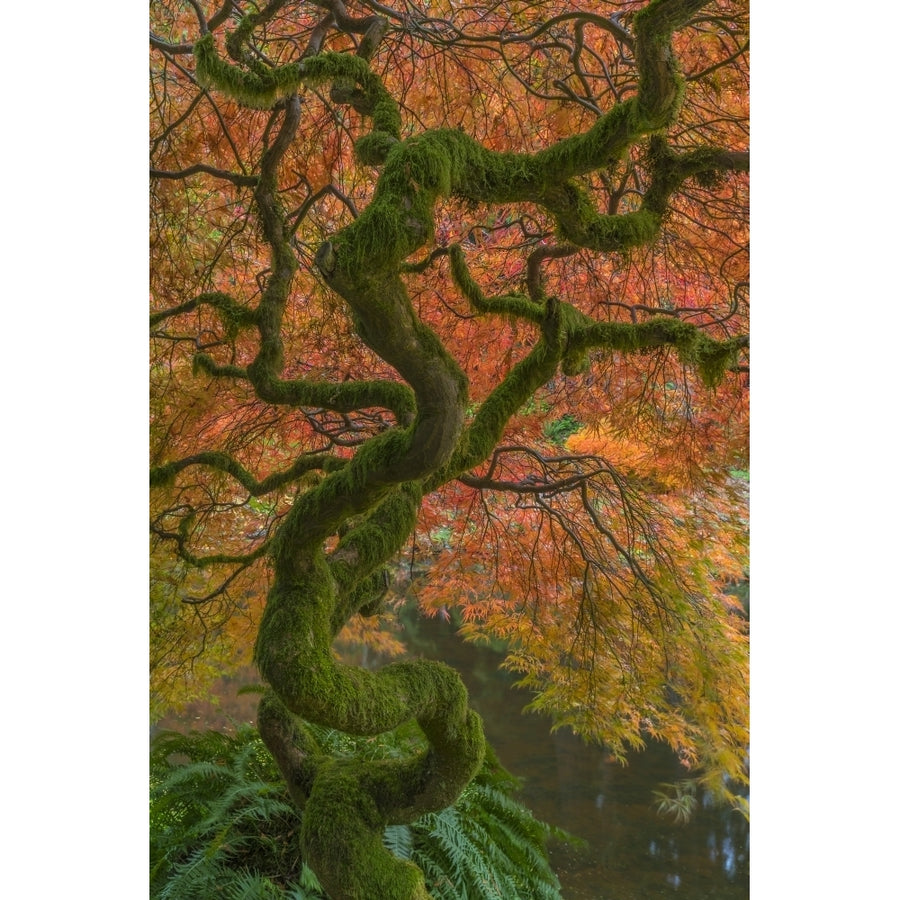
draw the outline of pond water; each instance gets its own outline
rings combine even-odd
[[[566,728],[551,734],[549,718],[521,712],[531,695],[514,687],[515,676],[498,668],[503,655],[488,648],[462,642],[451,624],[434,619],[418,621],[408,643],[413,651],[446,662],[459,670],[469,690],[472,706],[483,716],[486,735],[506,768],[525,782],[519,798],[541,819],[561,827],[588,842],[588,848],[551,847],[551,859],[567,900],[639,900],[650,897],[676,897],[680,900],[746,900],[749,896],[749,823],[737,812],[715,807],[702,796],[689,823],[678,824],[657,814],[652,793],[661,784],[681,780],[686,774],[671,751],[657,743],[632,756],[627,767],[610,760],[602,748],[588,745]]]
[[[540,818],[582,838],[588,846],[552,845],[551,859],[567,900],[642,900],[649,897],[672,897],[681,900],[746,900],[749,896],[749,823],[737,812],[715,807],[702,796],[690,821],[684,825],[658,815],[652,792],[660,785],[684,778],[684,771],[668,748],[657,744],[634,756],[625,768],[609,758],[602,748],[587,745],[566,729],[551,734],[547,717],[521,713],[530,695],[513,687],[514,677],[498,668],[503,655],[489,648],[465,643],[455,635],[455,626],[437,619],[417,619],[406,628],[407,644],[412,654],[442,660],[458,669],[469,689],[472,706],[482,715],[486,734],[504,766],[524,782],[519,798]],[[184,717],[165,719],[158,728],[222,728],[230,721],[255,721],[256,696],[235,696],[241,677],[222,680],[218,707],[195,704]]]

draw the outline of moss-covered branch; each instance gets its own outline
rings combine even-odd
[[[552,196],[546,197],[545,204],[557,219],[561,237],[577,246],[599,251],[622,251],[650,244],[656,240],[671,198],[686,180],[693,178],[700,184],[708,186],[715,184],[725,172],[748,171],[749,155],[724,151],[718,148],[700,148],[680,155],[672,151],[661,136],[652,136],[646,156],[650,171],[650,181],[639,210],[623,214],[600,214],[585,190],[573,182],[560,185]]]
[[[560,365],[567,374],[575,375],[586,366],[590,349],[603,349],[626,353],[635,353],[668,346],[674,348],[684,364],[697,370],[706,387],[716,387],[727,372],[737,366],[741,351],[750,346],[747,335],[723,340],[713,339],[700,328],[674,318],[658,317],[642,323],[595,322],[571,305],[550,297],[542,326],[542,338],[525,358],[512,369],[498,387],[489,394],[464,432],[457,449],[449,463],[426,481],[425,490],[429,492],[485,462],[501,439],[509,420],[529,400],[536,390],[552,378]]]
[[[462,788],[478,771],[459,767],[459,760],[477,760],[479,768],[486,752],[479,717],[467,709],[466,694],[456,674],[440,663],[398,664],[397,670],[414,669],[417,684],[431,676],[433,691],[418,694],[422,712],[419,721],[427,736],[435,740],[429,750],[405,759],[372,761],[328,759],[320,752],[312,736],[275,694],[265,696],[259,708],[259,731],[273,754],[305,819],[301,836],[306,855],[330,896],[387,900],[425,900],[429,898],[421,871],[410,863],[397,859],[383,846],[382,835],[387,824],[410,823],[426,812],[439,810],[454,802]],[[448,713],[454,722],[461,715],[464,724],[448,739],[443,725],[436,731],[432,722],[445,718],[439,709],[449,699]]]
[[[393,489],[377,507],[359,523],[348,529],[329,558],[329,564],[339,595],[347,600],[336,607],[333,619],[335,634],[362,605],[370,605],[372,598],[370,591],[355,595],[354,590],[362,581],[374,573],[380,574],[381,567],[398,553],[413,531],[423,494],[420,482],[413,481]]]
[[[241,328],[255,324],[255,311],[242,305],[229,295],[219,291],[203,293],[192,299],[175,307],[159,311],[150,315],[150,328],[154,327],[166,319],[189,312],[193,311],[203,306],[208,306],[216,309],[225,327],[226,333],[232,336]]]
[[[194,568],[205,568],[226,565],[239,565],[246,566],[270,553],[271,541],[264,542],[247,554],[210,554],[203,556],[199,556],[188,550],[189,531],[193,520],[189,517],[183,520],[177,532],[171,532],[159,527],[151,526],[151,532],[158,537],[172,542],[176,549],[178,557]]]
[[[449,247],[450,269],[455,284],[476,311],[488,314],[498,314],[528,320],[540,325],[544,317],[544,310],[541,304],[534,302],[523,295],[516,293],[493,298],[486,297],[472,277],[466,264],[463,250],[459,244],[453,244]]]
[[[270,66],[248,50],[255,31],[281,2],[247,16],[225,42],[232,63],[220,58],[210,33],[195,44],[198,80],[251,106],[269,108],[284,101],[269,123],[279,131],[263,155],[253,197],[260,228],[270,252],[269,274],[257,309],[232,325],[258,328],[260,349],[245,371],[208,362],[210,372],[245,376],[263,401],[347,411],[377,406],[394,410],[399,425],[365,442],[349,461],[326,470],[326,477],[296,498],[269,546],[275,573],[254,652],[260,671],[273,690],[260,707],[260,727],[298,802],[305,807],[302,842],[305,855],[330,894],[336,898],[426,899],[423,876],[415,867],[394,858],[381,847],[382,828],[446,806],[456,798],[480,766],[485,751],[481,726],[457,674],[437,662],[403,662],[372,672],[340,664],[331,653],[332,639],[352,614],[375,612],[384,589],[383,566],[410,536],[423,494],[488,459],[513,415],[558,370],[578,372],[595,346],[629,352],[670,345],[712,385],[734,361],[743,341],[718,342],[676,318],[629,325],[594,322],[570,305],[544,296],[535,262],[529,271],[529,294],[487,298],[472,279],[459,246],[449,248],[453,279],[475,310],[527,320],[540,328],[540,339],[466,422],[468,380],[435,333],[419,319],[402,278],[403,262],[434,240],[435,205],[441,197],[478,203],[535,203],[553,214],[567,246],[616,251],[654,241],[671,195],[688,178],[708,179],[740,162],[712,151],[676,156],[658,141],[651,145],[651,179],[640,211],[602,217],[576,179],[616,163],[634,144],[665,129],[677,117],[685,86],[671,47],[671,34],[704,4],[699,0],[654,0],[635,16],[636,97],[615,106],[589,129],[535,153],[494,153],[458,130],[436,129],[402,140],[400,108],[362,56],[320,52],[284,66]],[[278,188],[280,166],[300,122],[299,86],[329,85],[334,99],[371,118],[371,129],[353,144],[358,161],[381,167],[371,201],[359,217],[320,246],[315,262],[326,283],[345,301],[358,336],[406,382],[402,388],[378,381],[329,385],[283,380],[282,324],[297,264]],[[302,725],[303,719],[356,735],[375,735],[414,719],[429,740],[427,752],[407,759],[377,763],[323,758]],[[304,464],[259,482],[225,455],[199,454],[155,471],[162,482],[190,464],[206,464],[227,473],[250,492],[275,489]],[[339,3],[322,2],[338,20],[345,12]],[[341,539],[328,555],[324,543],[337,533]],[[232,306],[217,300],[227,317]]]
[[[465,430],[456,451],[446,465],[426,481],[426,491],[434,490],[446,482],[479,465],[489,457],[501,439],[510,419],[531,397],[537,389],[551,379],[568,355],[567,337],[572,328],[584,322],[587,318],[572,307],[551,297],[547,300],[541,324],[542,332],[541,338],[529,354],[514,367],[482,403],[472,421]]]
[[[438,129],[401,142],[399,108],[363,59],[352,55],[325,53],[303,60],[295,67],[282,67],[271,77],[281,85],[352,83],[358,87],[353,106],[372,117],[372,132],[356,140],[355,150],[361,161],[385,166],[372,202],[357,222],[334,240],[323,262],[332,265],[336,253],[347,270],[375,260],[374,250],[382,251],[376,262],[379,269],[395,271],[397,264],[433,237],[433,206],[439,197],[456,196],[474,203],[536,202],[557,216],[563,237],[580,245],[602,250],[619,250],[647,244],[657,236],[662,208],[662,187],[642,211],[621,216],[599,216],[585,194],[571,179],[613,165],[640,137],[660,131],[677,116],[683,93],[684,82],[670,45],[671,33],[703,5],[703,0],[656,0],[636,16],[636,55],[640,73],[638,97],[615,106],[585,133],[568,137],[535,154],[490,152],[462,132]],[[204,77],[239,100],[251,93],[256,103],[274,102],[277,92],[272,86],[257,84],[254,76],[217,58],[211,40],[202,50]]]
[[[261,480],[257,480],[253,475],[231,456],[223,452],[210,451],[196,454],[150,469],[150,488],[159,487],[172,484],[178,473],[192,466],[203,466],[228,474],[244,488],[251,497],[259,497],[292,483],[304,474],[314,470],[333,471],[345,465],[345,461],[327,454],[317,454],[300,457],[294,464],[284,471],[272,474]]]
[[[296,62],[280,67],[268,67],[262,70],[252,71],[227,63],[216,52],[214,35],[209,32],[194,43],[197,82],[204,87],[214,87],[226,93],[245,106],[258,109],[269,109],[279,100],[295,92],[300,83],[299,67]]]
[[[266,699],[264,736],[295,794],[301,793],[305,812],[301,840],[307,858],[331,896],[396,898],[427,897],[421,872],[377,849],[385,825],[410,821],[426,812],[441,809],[456,799],[480,767],[486,749],[479,717],[468,708],[467,693],[457,673],[440,663],[425,661],[393,664],[375,673],[339,664],[330,653],[338,591],[332,571],[321,551],[306,554],[304,571],[295,563],[289,581],[278,573],[269,595],[256,646],[256,660],[263,677],[274,687],[278,700]],[[361,736],[384,733],[414,717],[429,741],[429,751],[412,758],[384,763],[328,760],[320,764],[309,758],[309,747],[296,717]]]
[[[639,76],[636,114],[647,124],[649,130],[659,130],[671,124],[680,107],[685,85],[671,43],[672,33],[689,21],[690,17],[707,4],[709,0],[656,0],[635,14],[633,25],[635,36],[635,55]]]
[[[381,408],[391,410],[400,424],[409,425],[413,419],[415,411],[415,401],[413,393],[406,386],[396,382],[363,380],[337,383],[307,381],[303,379],[285,380],[275,378],[262,367],[254,371],[254,387],[259,398],[273,404],[280,405],[322,408],[337,412],[348,413],[365,409]]]
[[[242,12],[239,25],[227,34],[225,42],[230,57],[251,67],[263,69],[266,65],[254,58],[253,54],[245,49],[245,45],[251,40],[253,32],[268,22],[284,7],[289,4],[291,0],[270,0],[269,3],[253,12]]]
[[[749,346],[749,339],[746,335],[724,340],[713,339],[697,326],[669,317],[657,317],[641,323],[595,323],[577,330],[571,337],[571,346],[574,351],[586,351],[590,348],[604,348],[625,353],[631,353],[666,346],[674,348],[685,365],[696,368],[706,386],[715,387],[720,383],[725,372],[737,366],[740,351]]]
[[[256,322],[260,337],[260,347],[256,357],[248,367],[248,376],[254,385],[271,382],[281,373],[283,366],[283,351],[281,327],[297,264],[290,242],[291,234],[277,193],[279,167],[299,125],[301,110],[300,98],[294,93],[287,102],[280,128],[275,139],[263,154],[260,165],[260,180],[254,192],[254,199],[262,232],[270,251],[270,273],[258,305]]]
[[[192,359],[192,369],[195,374],[202,372],[214,378],[230,379],[243,381],[249,379],[246,368],[230,364],[220,364],[207,354],[197,353]]]

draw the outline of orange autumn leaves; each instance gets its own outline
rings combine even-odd
[[[509,423],[493,475],[496,487],[453,482],[425,499],[416,532],[397,571],[417,573],[412,589],[426,611],[459,610],[469,637],[502,637],[511,647],[508,662],[536,692],[536,707],[620,752],[652,735],[671,742],[688,761],[740,780],[746,736],[746,624],[727,589],[746,574],[747,373],[734,372],[712,393],[667,350],[644,354],[594,353],[585,375],[553,378]],[[454,2],[421,4],[429,27],[391,29],[372,66],[401,105],[404,137],[435,127],[459,128],[493,151],[535,151],[587,128],[635,90],[633,55],[607,31],[588,20],[575,34],[573,12],[618,16],[626,27],[639,4],[560,3],[543,1],[483,8]],[[688,182],[673,199],[658,242],[625,254],[574,250],[540,265],[542,289],[599,321],[631,322],[662,314],[679,317],[722,339],[747,329],[747,178],[737,174],[711,186]],[[385,411],[336,416],[262,403],[241,380],[213,380],[190,366],[198,350],[224,365],[247,366],[259,348],[254,329],[230,335],[212,308],[173,316],[154,345],[153,460],[223,449],[261,478],[287,467],[301,454],[322,449],[348,459],[364,439],[396,424]],[[356,336],[345,306],[323,284],[312,261],[319,244],[366,209],[379,173],[355,161],[352,142],[369,129],[369,121],[319,89],[304,92],[302,123],[285,159],[279,189],[299,266],[283,324],[284,378],[334,382],[397,377]],[[436,209],[435,241],[407,263],[431,263],[403,276],[416,312],[436,333],[469,379],[470,417],[541,336],[535,323],[475,314],[449,277],[446,247],[460,242],[473,278],[488,297],[527,292],[529,254],[558,244],[553,218],[534,202],[490,207],[442,197]],[[257,305],[270,265],[249,189],[200,173],[188,180],[153,182],[152,284],[155,309],[178,305],[201,291],[224,290],[249,307]],[[253,173],[273,133],[268,111],[248,110],[193,83],[191,58],[154,54],[154,167],[176,172],[200,161],[236,173]],[[707,143],[746,150],[747,98],[742,5],[721,2],[674,38],[688,78],[684,108],[667,138],[679,153]],[[181,583],[158,555],[159,589],[160,623],[159,648],[205,677],[249,642],[269,577],[265,560],[257,560],[204,607],[172,606],[173,598],[204,596],[220,589],[230,574],[198,569]],[[226,477],[191,469],[172,490],[155,496],[165,530],[176,531],[182,508],[200,508],[194,552],[246,552],[267,539],[293,501],[296,485],[253,502]],[[607,169],[578,178],[602,213],[637,209],[648,183],[643,145],[637,145]],[[287,61],[301,47],[321,14],[313,4],[293,4],[270,22],[261,47],[272,61]],[[336,646],[351,657],[363,644],[381,655],[401,650],[387,619],[353,619]],[[186,4],[154,3],[154,28],[162,34],[192,33],[197,27]],[[568,414],[575,426],[567,435],[546,430]],[[335,34],[327,49],[347,50],[356,38]],[[473,37],[457,41],[446,22]]]
[[[670,743],[688,766],[699,766],[709,789],[735,801],[735,788],[746,780],[744,749],[748,736],[747,675],[747,625],[740,603],[728,592],[745,577],[747,564],[746,484],[740,471],[703,484],[684,479],[648,441],[616,432],[608,422],[578,430],[545,457],[551,464],[537,468],[510,452],[503,476],[531,469],[535,490],[546,483],[546,493],[520,494],[513,500],[499,492],[455,497],[456,509],[465,501],[465,514],[443,529],[444,547],[419,587],[419,601],[431,613],[456,605],[464,621],[462,633],[472,640],[504,639],[510,647],[505,666],[520,674],[522,684],[536,692],[532,708],[552,715],[556,723],[605,744],[619,758],[651,737]],[[553,487],[578,478],[584,479],[572,490]]]

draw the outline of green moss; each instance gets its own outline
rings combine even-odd
[[[580,351],[570,352],[565,355],[562,361],[561,368],[563,373],[569,377],[574,377],[583,374],[589,370],[590,366],[589,356],[585,351],[579,350]]]
[[[562,348],[552,348],[545,340],[541,340],[523,361],[518,363],[480,406],[472,421],[463,433],[456,450],[447,465],[426,481],[426,490],[431,490],[462,473],[468,471],[488,459],[502,437],[509,419],[524,405],[538,388],[552,378],[562,356]]]
[[[342,665],[331,656],[332,613],[338,592],[323,555],[316,554],[293,572],[296,586],[277,580],[271,589],[257,640],[256,658],[261,672],[278,694],[262,731],[290,784],[308,787],[301,841],[305,857],[325,887],[336,897],[426,898],[423,875],[415,866],[398,860],[383,848],[382,833],[388,822],[406,821],[453,803],[481,766],[486,749],[480,719],[468,709],[467,692],[456,672],[441,663],[419,661],[396,663],[375,673]],[[415,717],[430,743],[429,752],[401,760],[373,763],[358,759],[305,761],[303,754],[295,765],[290,749],[303,737],[291,737],[291,723],[284,710],[319,724],[354,734],[374,735],[393,729]],[[356,538],[372,537],[360,529]]]
[[[244,54],[242,52],[243,46],[250,37],[259,20],[259,15],[255,13],[248,13],[243,16],[236,27],[226,35],[225,41],[226,49],[230,57],[237,62],[241,61]]]
[[[397,144],[397,140],[387,133],[379,131],[374,131],[369,134],[358,138],[354,145],[354,151],[357,159],[362,165],[379,166],[384,163],[390,150]]]
[[[178,464],[171,463],[164,465],[150,468],[150,487],[153,488],[163,487],[172,485],[179,470]]]
[[[697,368],[703,382],[707,387],[714,388],[720,384],[726,372],[737,366],[741,347],[746,343],[740,338],[719,343],[708,339],[698,347],[696,352]]]
[[[383,845],[382,834],[387,822],[370,793],[360,783],[354,762],[332,761],[318,777],[306,807],[301,833],[301,844],[311,867],[330,896],[356,900],[429,900],[422,871],[410,862],[398,859]]]
[[[747,345],[747,338],[741,337],[720,341],[711,338],[696,326],[673,317],[657,317],[642,323],[592,323],[583,327],[573,328],[570,343],[572,349],[596,347],[627,353],[641,352],[668,345],[674,348],[683,364],[696,369],[704,384],[711,388],[719,384],[727,371],[737,365],[740,350]]]
[[[463,250],[459,244],[453,244],[448,247],[451,276],[462,294],[478,312],[494,313],[509,317],[513,320],[523,319],[538,323],[543,320],[544,311],[541,305],[518,293],[488,299],[472,277],[466,264]]]
[[[298,406],[321,407],[338,412],[350,412],[367,409],[382,408],[392,411],[401,425],[409,425],[414,416],[416,406],[414,396],[407,386],[396,382],[380,381],[349,381],[338,384],[331,382],[317,382],[302,380],[280,380],[271,375],[268,359],[264,355],[248,368],[259,396],[270,403]]]
[[[354,582],[366,577],[397,553],[413,531],[422,497],[422,488],[418,482],[411,482],[394,489],[363,521],[350,529],[343,537],[331,556],[331,571],[341,589],[346,590],[353,586]]]
[[[357,85],[361,90],[366,108],[370,110],[373,121],[372,130],[376,132],[383,132],[393,138],[399,139],[402,122],[398,105],[384,87],[380,79],[371,71],[366,60],[358,56],[339,53],[322,53],[307,58],[299,64],[300,73],[304,82],[312,86],[333,82],[349,82]]]
[[[250,309],[236,302],[226,295],[221,295],[217,302],[211,303],[217,310],[225,332],[226,337],[230,340],[234,340],[243,329],[256,325],[257,321],[256,310]]]
[[[312,732],[301,719],[291,714],[274,692],[270,690],[264,694],[258,706],[257,721],[260,734],[279,766],[292,798],[300,809],[304,809],[320,767],[326,757]]]
[[[608,167],[619,161],[642,129],[642,124],[636,114],[636,103],[632,99],[615,105],[585,133],[571,136],[536,154],[535,161],[541,172],[540,180],[558,183],[588,172]]]
[[[268,106],[301,84],[331,84],[333,97],[371,118],[371,131],[354,142],[359,161],[383,167],[371,201],[361,215],[318,250],[316,261],[326,280],[348,302],[360,337],[414,388],[397,393],[376,382],[335,386],[281,381],[280,323],[296,261],[285,239],[284,216],[275,201],[275,165],[269,165],[256,193],[265,235],[272,248],[272,275],[256,318],[237,307],[220,305],[228,333],[254,322],[264,345],[247,373],[262,400],[351,411],[376,403],[396,411],[401,426],[366,442],[348,462],[297,498],[271,545],[275,576],[254,648],[259,670],[278,695],[278,716],[270,716],[267,741],[283,750],[279,762],[305,811],[302,842],[311,866],[334,897],[427,898],[421,871],[392,857],[381,845],[383,828],[451,804],[482,764],[486,748],[480,719],[469,707],[465,687],[453,669],[433,661],[404,661],[373,672],[340,664],[330,649],[335,634],[354,613],[374,614],[385,593],[384,565],[412,532],[423,493],[489,458],[512,415],[561,367],[570,376],[584,370],[593,346],[631,353],[669,345],[710,384],[716,384],[736,358],[740,342],[717,342],[674,317],[635,324],[595,323],[553,296],[539,304],[520,295],[486,298],[467,270],[461,247],[449,248],[453,280],[476,310],[527,319],[540,327],[540,341],[480,406],[464,431],[467,379],[434,334],[419,321],[399,274],[401,262],[434,239],[434,205],[440,196],[481,203],[536,202],[554,214],[561,237],[590,249],[623,251],[655,240],[670,194],[687,177],[705,177],[710,159],[675,157],[661,141],[650,142],[651,183],[641,210],[623,215],[602,216],[576,178],[614,164],[637,139],[665,127],[676,115],[684,85],[669,47],[670,32],[698,6],[695,0],[654,1],[640,14],[636,51],[640,72],[638,97],[616,106],[590,129],[536,154],[490,152],[460,131],[438,129],[401,142],[401,110],[363,58],[324,52],[292,66],[270,68],[241,54],[253,26],[249,16],[229,39],[228,48],[240,67],[220,60],[211,35],[196,43],[197,78],[250,105]],[[402,759],[378,762],[320,758],[292,717],[360,736],[378,735],[415,720],[428,741],[428,750]],[[175,471],[163,465],[151,477],[170,484]],[[340,529],[340,541],[328,557],[322,547]],[[197,364],[219,375],[225,370],[210,361]]]
[[[682,105],[686,84],[671,46],[671,38],[675,30],[686,23],[694,13],[703,7],[708,0],[655,0],[634,15],[633,26],[635,37],[635,56],[640,74],[636,110],[643,128],[648,131],[664,129],[674,122]]]
[[[426,242],[430,230],[433,226],[429,217],[414,218],[414,213],[411,209],[414,199],[409,192],[407,203],[395,202],[383,194],[376,197],[353,224],[333,237],[332,243],[337,252],[342,270],[346,273],[359,273],[371,277],[385,271],[394,270],[400,261]],[[409,210],[404,210],[403,205],[410,206]]]
[[[384,602],[388,593],[390,574],[388,569],[382,568],[354,587],[350,597],[349,607],[356,609],[361,616],[370,617],[380,614],[384,609]]]
[[[217,54],[213,33],[208,33],[194,43],[197,82],[204,87],[214,87],[246,106],[259,109],[270,109],[279,99],[294,92],[301,83],[299,64],[290,64],[280,67],[263,68],[252,72],[226,62]]]
[[[224,377],[245,380],[248,376],[247,370],[237,366],[229,365],[219,365],[207,354],[197,353],[192,358],[192,373],[196,375],[202,372],[213,377]]]
[[[648,210],[642,210],[637,212],[614,216],[604,215],[595,215],[585,220],[583,231],[577,232],[567,229],[560,229],[562,236],[568,240],[591,249],[610,252],[621,252],[649,244],[659,235],[660,216]]]

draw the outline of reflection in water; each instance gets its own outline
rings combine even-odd
[[[407,630],[407,643],[412,654],[443,660],[459,670],[470,692],[472,706],[483,716],[486,734],[506,768],[525,782],[519,798],[539,817],[586,840],[588,847],[552,846],[551,858],[567,900],[641,900],[648,897],[676,897],[680,900],[746,900],[749,896],[749,824],[738,813],[713,806],[708,796],[701,796],[691,821],[680,825],[659,816],[655,809],[652,790],[686,775],[670,750],[654,743],[622,768],[597,746],[588,746],[566,729],[550,734],[548,718],[520,713],[530,696],[512,687],[514,676],[497,669],[502,656],[487,648],[464,644],[446,621],[417,619]],[[195,704],[189,716],[158,723],[163,728],[196,728],[223,727],[228,719],[254,722],[256,697],[235,695],[238,685],[230,678],[221,691],[222,704],[218,715]]]

